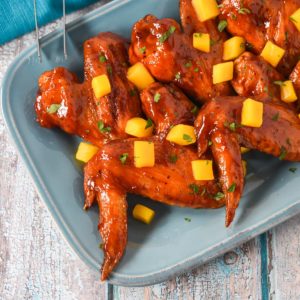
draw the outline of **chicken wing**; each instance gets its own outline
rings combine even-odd
[[[278,157],[282,160],[296,161],[300,161],[300,120],[294,112],[276,103],[264,103],[263,125],[259,128],[241,126],[241,111],[245,98],[241,97],[221,97],[206,103],[199,113],[195,123],[198,141],[198,153],[200,157],[207,149],[207,138],[210,137],[212,144],[212,151],[214,159],[218,164],[219,168],[219,175],[226,201],[226,226],[229,226],[232,221],[239,202],[242,189],[239,185],[243,183],[241,156],[239,148],[240,144],[248,148],[257,150]],[[233,183],[235,187],[234,193],[230,192]]]
[[[56,126],[60,127],[69,134],[76,134],[89,141],[97,145],[101,145],[105,139],[127,138],[127,136],[124,132],[127,120],[133,117],[139,116],[141,112],[139,97],[132,83],[127,80],[127,63],[128,59],[127,50],[127,46],[123,39],[116,35],[111,33],[103,33],[85,42],[84,47],[84,72],[85,80],[83,83],[79,83],[75,75],[67,70],[61,67],[46,72],[39,77],[39,90],[35,106],[37,116],[37,120],[41,126],[50,128]],[[91,82],[94,76],[105,74],[109,77],[112,90],[110,94],[99,99],[95,97],[92,89]]]
[[[155,134],[163,138],[166,136],[171,126],[179,124],[193,125],[198,109],[174,84],[167,85],[156,82],[141,92],[141,98],[143,113],[155,123]]]
[[[220,6],[221,14],[220,19],[226,19],[228,24],[227,29],[231,34],[244,37],[253,51],[258,54],[262,51],[267,41],[271,41],[282,48],[286,50],[285,55],[278,67],[279,71],[286,76],[288,76],[297,62],[300,54],[300,33],[290,19],[290,17],[300,6],[300,0],[288,0],[284,1],[280,0],[265,1],[257,0],[246,0],[242,1],[236,0],[222,0]]]
[[[199,51],[192,46],[191,37],[181,32],[180,25],[175,21],[171,19],[164,19],[158,20],[154,15],[148,15],[136,23],[133,28],[132,35],[132,42],[129,53],[131,64],[141,61],[145,65],[155,78],[162,82],[167,83],[172,82],[182,89],[185,93],[199,102],[209,101],[213,97],[220,95],[230,95],[232,91],[229,82],[213,85],[212,78],[212,71],[214,62],[220,60],[221,53],[217,53],[217,51],[213,51],[207,54]],[[222,44],[221,40],[214,42]],[[221,47],[214,47],[215,50]]]
[[[195,147],[185,147],[173,145],[156,137],[146,139],[137,139],[117,140],[103,146],[98,153],[87,164],[84,170],[84,188],[86,199],[86,206],[90,206],[97,197],[100,213],[99,229],[103,241],[105,254],[102,271],[102,280],[106,279],[123,254],[125,249],[127,233],[126,204],[125,198],[127,193],[136,194],[171,205],[199,208],[217,208],[223,206],[224,202],[217,181],[196,181],[193,177],[190,161],[199,159]],[[133,146],[136,140],[146,140],[154,143],[155,151],[155,166],[146,168],[135,168]],[[120,157],[125,154],[127,158],[125,163],[121,162]]]

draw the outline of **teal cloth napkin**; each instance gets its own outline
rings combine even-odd
[[[33,30],[35,27],[34,19],[33,0],[0,0],[0,45],[15,38]],[[62,0],[36,0],[37,5],[38,19],[39,27],[48,23],[54,20],[62,17]],[[66,12],[68,13],[84,7],[96,2],[98,0],[66,0]]]

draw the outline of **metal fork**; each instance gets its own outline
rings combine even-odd
[[[36,0],[33,0],[34,16],[35,24],[36,38],[36,42],[38,57],[40,62],[42,62],[41,49],[39,35],[39,31],[37,13],[37,7]],[[63,37],[63,42],[64,56],[66,60],[67,58],[67,53],[66,34],[66,7],[65,0],[62,0],[62,5],[63,15],[62,19]]]

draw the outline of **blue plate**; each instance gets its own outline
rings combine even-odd
[[[96,207],[85,213],[82,209],[84,201],[82,167],[75,161],[74,156],[79,140],[63,133],[59,130],[49,130],[41,128],[35,121],[35,115],[33,107],[39,75],[44,71],[62,65],[81,75],[83,66],[82,45],[84,41],[102,31],[113,31],[129,38],[133,23],[145,15],[151,13],[159,17],[170,17],[178,19],[178,0],[153,0],[149,1],[133,0],[116,0],[69,24],[68,29],[68,40],[69,58],[65,61],[63,57],[63,46],[62,31],[57,31],[42,39],[43,64],[39,64],[35,45],[28,49],[15,59],[7,73],[2,85],[2,107],[7,126],[16,145],[31,174],[38,191],[69,244],[84,261],[93,268],[98,270],[103,257],[99,248],[100,240],[97,229],[98,215]],[[248,161],[248,173],[245,193],[233,224],[228,230],[224,226],[224,209],[210,210],[185,209],[167,206],[145,199],[132,196],[128,197],[129,233],[126,254],[109,280],[113,284],[128,286],[142,286],[163,281],[170,277],[188,270],[220,254],[282,222],[300,211],[299,190],[300,169],[295,173],[289,172],[289,168],[298,164],[283,163],[273,158],[257,153],[252,153],[245,157]],[[156,216],[152,225],[145,225],[134,220],[131,216],[133,206],[139,201],[156,210]],[[190,218],[192,222],[187,222],[184,218]]]

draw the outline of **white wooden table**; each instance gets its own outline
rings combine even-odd
[[[47,210],[35,191],[32,181],[9,137],[0,113],[0,272],[0,299],[105,299],[106,285],[99,282],[99,274],[88,268],[76,255],[66,243]],[[142,288],[135,288],[113,287],[114,299],[228,299],[300,299],[300,217],[296,217],[291,220],[269,232],[235,249],[223,256],[189,273],[158,285]],[[31,33],[0,47],[0,79],[1,81],[7,68],[14,57],[25,48],[34,43],[34,34]],[[101,5],[97,4],[86,9],[67,16],[69,21]],[[42,29],[42,36],[57,27],[58,22],[54,22]]]

